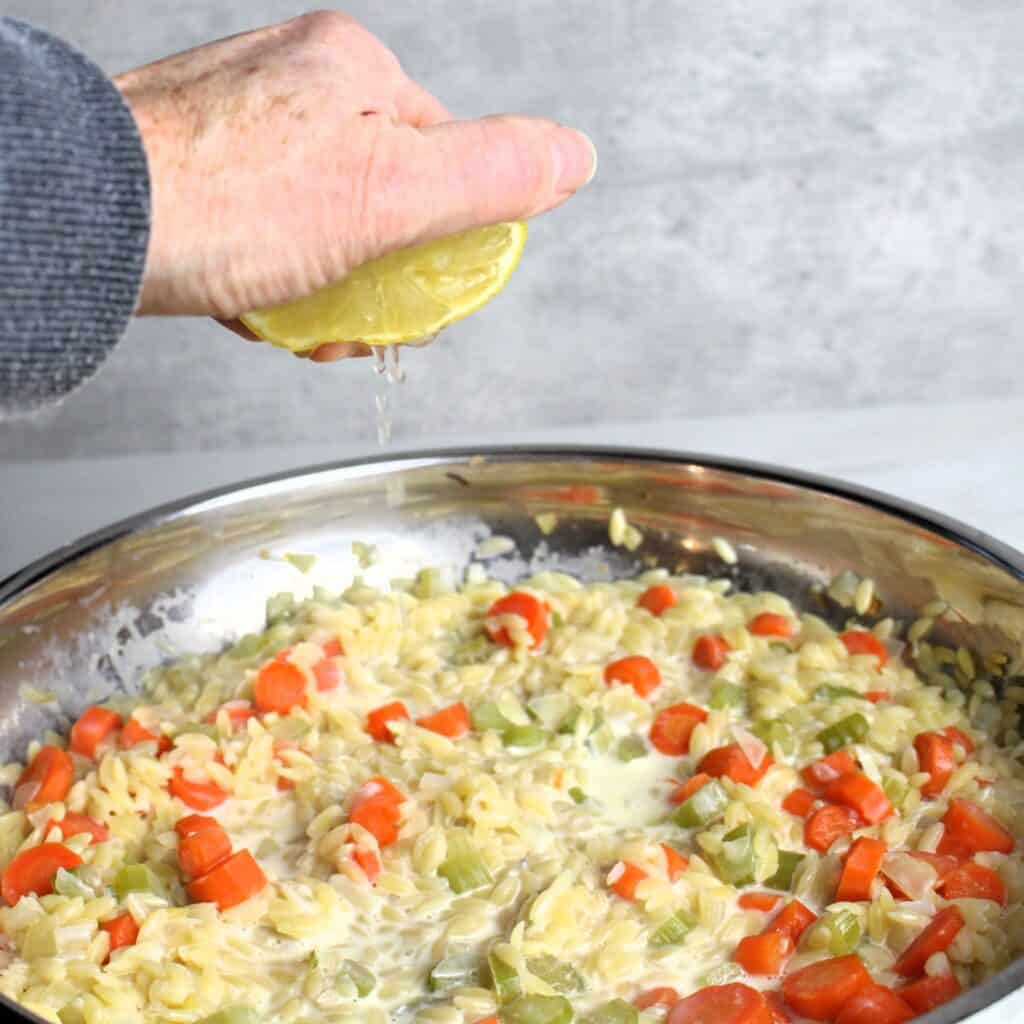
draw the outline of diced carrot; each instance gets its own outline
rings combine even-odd
[[[409,720],[410,716],[404,703],[398,701],[376,708],[367,715],[367,731],[376,741],[394,743],[394,736],[386,724],[391,721]]]
[[[825,789],[825,795],[828,800],[852,808],[869,824],[876,824],[890,815],[893,811],[892,805],[882,788],[862,772],[854,772],[843,776],[829,784]]]
[[[848,807],[828,804],[815,811],[807,820],[804,831],[805,844],[820,852],[826,852],[836,840],[864,826],[864,822],[856,810]]]
[[[845,750],[840,750],[832,753],[807,766],[802,770],[801,774],[805,782],[812,787],[819,788],[823,787],[843,776],[858,770],[859,766],[851,753]]]
[[[190,814],[179,819],[174,826],[179,838],[183,838],[211,828],[222,828],[218,820],[212,817],[198,814]]]
[[[672,882],[685,872],[689,864],[688,858],[681,854],[672,847],[666,844],[661,844],[666,860],[667,875]]]
[[[406,801],[406,796],[387,779],[378,776],[372,778],[362,785],[353,797],[353,806],[366,802],[380,802],[396,808]]]
[[[921,788],[922,795],[926,797],[936,797],[945,787],[955,767],[954,747],[953,742],[949,737],[937,732],[922,732],[914,738],[913,744],[917,754],[921,770],[929,774],[931,778]]]
[[[650,730],[650,738],[653,746],[660,752],[668,756],[681,756],[688,753],[691,733],[696,726],[706,720],[708,716],[705,710],[695,705],[687,703],[679,703],[662,709],[657,715]]]
[[[773,1016],[765,996],[760,992],[745,984],[735,982],[723,985],[705,986],[674,1005],[666,1019],[666,1024],[772,1024]]]
[[[757,935],[746,936],[738,943],[734,956],[735,961],[750,975],[776,975],[780,973],[785,962],[793,950],[793,944],[787,936],[777,932],[767,932]]]
[[[202,876],[227,859],[232,854],[232,846],[230,838],[224,829],[218,824],[200,830],[179,838],[178,849],[178,860],[183,874],[193,878]]]
[[[922,1015],[933,1009],[950,1001],[960,994],[961,987],[954,974],[950,973],[932,976],[925,976],[898,989],[900,995],[915,1011],[918,1015]]]
[[[1015,846],[1015,839],[994,817],[974,803],[960,799],[952,799],[943,820],[946,831],[944,837],[962,844],[974,853],[988,851],[1011,853]],[[939,853],[945,852],[940,842]]]
[[[950,725],[941,730],[944,735],[951,740],[954,744],[962,747],[967,755],[973,754],[976,748],[973,741],[966,733],[956,726]]]
[[[317,685],[318,691],[323,692],[334,690],[338,687],[341,677],[340,669],[335,659],[345,653],[340,640],[333,638],[320,645],[324,656],[313,665],[312,669]]]
[[[792,1017],[785,1005],[782,993],[778,990],[770,990],[763,993],[765,999],[772,1017],[772,1024],[792,1024]]]
[[[656,987],[641,993],[634,998],[633,1003],[634,1007],[642,1010],[657,1006],[672,1007],[681,1000],[675,988],[665,987]]]
[[[865,699],[874,704],[885,701],[890,699],[891,695],[889,691],[885,690],[871,690],[864,693]]]
[[[491,1016],[486,1018],[481,1019],[475,1022],[475,1024],[500,1024],[499,1018],[495,1016]]]
[[[846,856],[836,891],[835,900],[841,902],[851,902],[870,901],[872,885],[881,868],[882,862],[887,852],[887,845],[878,839],[862,837],[855,840]]]
[[[752,764],[739,744],[731,744],[708,751],[698,765],[698,770],[716,778],[725,776],[736,782],[751,786],[756,785],[774,763],[771,755],[765,754],[757,768]]]
[[[371,885],[375,885],[381,872],[381,863],[379,858],[376,853],[371,850],[365,850],[357,847],[352,854],[353,859],[366,876]]]
[[[86,710],[71,729],[69,743],[69,750],[89,759],[95,759],[97,751],[107,738],[121,726],[122,719],[119,715],[107,708],[92,706]]]
[[[782,897],[775,893],[748,892],[740,895],[737,903],[741,909],[770,913],[777,909],[782,902]]]
[[[646,872],[634,864],[627,862],[619,862],[609,874],[608,886],[621,898],[628,901],[634,901],[636,897],[636,890],[638,885],[649,877]]]
[[[791,900],[762,931],[767,932],[773,932],[787,936],[795,948],[802,935],[817,919],[816,915],[799,900]]]
[[[264,713],[271,712],[287,714],[292,708],[306,706],[306,677],[298,666],[288,661],[282,660],[278,657],[261,667],[257,675],[254,686],[254,697],[257,708]]]
[[[32,894],[42,896],[52,893],[54,877],[59,869],[71,870],[83,864],[81,857],[61,843],[45,843],[18,853],[7,867],[0,882],[0,892],[8,905],[13,906],[25,895]]]
[[[705,773],[697,773],[680,786],[668,797],[673,804],[681,804],[701,788],[705,784],[709,781],[711,777]]]
[[[136,718],[129,718],[125,723],[119,738],[119,744],[124,749],[128,749],[145,742],[156,742],[158,755],[171,750],[173,745],[168,737],[155,734],[141,725]]]
[[[48,833],[53,826],[59,829],[63,838],[67,839],[74,835],[87,833],[92,836],[92,844],[107,842],[111,836],[107,826],[83,814],[72,811],[66,811],[64,816],[60,821],[50,820],[44,830],[44,834]]]
[[[874,655],[877,659],[879,672],[885,666],[888,660],[888,651],[883,642],[871,632],[860,630],[849,630],[839,636],[850,656],[867,655]]]
[[[840,1011],[834,1024],[904,1024],[915,1016],[914,1010],[899,994],[882,985],[874,984],[865,987],[851,998]]]
[[[748,625],[748,630],[751,634],[759,636],[768,636],[784,638],[791,638],[796,633],[796,625],[790,617],[780,614],[768,612],[764,612],[757,615]]]
[[[349,818],[352,823],[359,825],[375,836],[381,848],[392,845],[399,839],[400,805],[405,801],[405,796],[387,780],[378,777],[370,780],[360,788],[354,796]]]
[[[722,636],[706,634],[698,638],[694,646],[691,657],[695,665],[705,670],[716,671],[722,667],[731,648],[728,642]]]
[[[65,751],[53,746],[42,747],[22,774],[15,788],[13,804],[17,808],[30,812],[51,803],[62,801],[71,787],[74,772],[72,759]]]
[[[513,637],[506,628],[492,620],[507,615],[514,615],[526,621],[527,630],[533,641],[531,647],[535,649],[539,648],[547,635],[549,624],[548,610],[546,604],[531,594],[520,591],[515,591],[499,599],[492,604],[487,614],[486,629],[492,641],[501,645],[511,647],[514,643]]]
[[[206,720],[210,723],[215,723],[221,711],[226,711],[232,732],[245,724],[250,718],[257,717],[257,712],[247,700],[234,700],[226,703],[219,708],[212,710],[208,715]]]
[[[604,671],[604,680],[607,685],[621,684],[630,685],[639,696],[646,697],[661,685],[661,674],[656,664],[647,657],[637,655],[622,658],[608,664]]]
[[[667,610],[676,605],[677,597],[672,588],[666,584],[660,584],[649,587],[639,598],[637,604],[655,616],[660,616]]]
[[[187,888],[190,899],[197,903],[214,903],[223,911],[238,905],[260,892],[267,883],[266,876],[250,852],[243,849],[222,862],[211,870],[188,884]]]
[[[100,923],[99,927],[109,934],[109,950],[105,962],[110,960],[110,956],[115,950],[136,944],[140,928],[130,913],[125,912],[105,922]]]
[[[859,992],[872,984],[872,980],[863,963],[855,954],[815,962],[786,976],[782,984],[782,990],[787,1003],[800,1015],[819,1021],[829,1021],[835,1018],[845,1004]]]
[[[229,794],[212,782],[197,782],[187,779],[182,768],[175,768],[168,786],[168,790],[171,795],[180,799],[188,806],[195,810],[203,811],[212,809],[218,806],[226,800]]]
[[[937,888],[946,899],[970,898],[991,900],[1003,906],[1006,906],[1006,889],[1003,880],[995,870],[973,862],[968,862],[949,873],[938,883]]]
[[[420,727],[452,739],[458,738],[468,734],[471,728],[471,720],[469,712],[464,703],[459,702],[428,716],[418,718],[417,723]]]
[[[782,802],[782,809],[798,817],[805,818],[813,808],[818,799],[808,789],[796,788]]]
[[[904,977],[912,977],[923,972],[925,964],[930,957],[949,948],[964,924],[964,919],[958,907],[951,905],[940,910],[923,930],[906,948],[895,963],[893,970]]]

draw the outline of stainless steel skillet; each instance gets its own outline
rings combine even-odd
[[[1024,555],[969,527],[881,494],[783,469],[674,452],[584,448],[506,448],[483,451],[435,451],[359,460],[281,475],[194,497],[118,523],[36,562],[0,584],[0,758],[21,757],[29,740],[48,727],[60,729],[86,704],[114,692],[134,692],[147,669],[179,653],[216,649],[228,639],[262,627],[265,597],[286,588],[303,595],[317,583],[339,591],[358,573],[382,581],[439,563],[460,571],[472,560],[480,542],[495,533],[513,538],[516,551],[488,560],[490,572],[512,579],[536,568],[557,568],[590,578],[622,575],[652,564],[730,575],[742,589],[778,589],[808,609],[840,622],[851,613],[824,590],[828,582],[844,571],[875,580],[878,603],[871,613],[911,622],[938,599],[951,606],[927,635],[928,645],[970,651],[970,661],[937,664],[926,657],[920,667],[935,685],[1001,692],[1024,668]],[[1024,984],[1024,958],[926,1019],[937,1024],[970,1019]],[[608,517],[617,506],[643,531],[644,543],[634,552],[609,545]],[[1016,742],[1023,731],[1009,703],[1000,715],[997,699],[984,722],[997,737]],[[364,574],[351,549],[354,539],[378,545],[383,557]],[[1024,1018],[1024,992],[1003,1006],[982,1016],[987,1022]],[[318,562],[307,576],[281,557],[289,553],[315,554]],[[729,541],[739,555],[737,565],[723,563],[712,542],[717,536]],[[55,694],[56,703],[39,703],[24,684]],[[38,1019],[0,1000],[10,1019]]]

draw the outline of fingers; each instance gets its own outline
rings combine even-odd
[[[311,350],[293,353],[296,357],[307,359],[319,363],[326,363],[348,358],[358,358],[372,355],[372,349],[367,345],[357,342],[332,342],[323,344]],[[223,326],[245,340],[258,343],[263,341],[245,326],[240,320],[216,320]]]

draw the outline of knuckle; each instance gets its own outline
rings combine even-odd
[[[292,23],[296,31],[305,38],[315,41],[334,42],[341,36],[349,34],[357,25],[354,19],[340,11],[329,9],[318,9],[299,16]]]

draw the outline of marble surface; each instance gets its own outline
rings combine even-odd
[[[414,382],[397,417],[399,439],[453,431],[496,432],[511,423],[539,427],[735,413],[845,407],[873,403],[1019,395],[1024,319],[1024,91],[1019,88],[1024,6],[1014,0],[914,0],[853,4],[838,0],[629,0],[480,0],[422,0],[414,4],[354,0],[344,5],[393,47],[407,67],[462,115],[509,109],[550,115],[591,132],[601,152],[601,169],[589,190],[536,226],[514,282],[492,306],[451,331],[436,348],[408,356]],[[139,321],[96,382],[54,414],[0,428],[0,457],[16,458],[371,440],[367,365],[317,368],[238,341],[205,321]],[[297,13],[295,0],[6,0],[2,10],[62,32],[113,72],[195,43]]]

